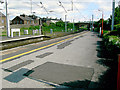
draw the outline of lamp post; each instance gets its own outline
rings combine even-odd
[[[8,6],[7,0],[5,1],[6,9],[6,25],[7,33],[7,37],[10,37],[10,24],[8,11],[7,4]]]
[[[92,31],[94,31],[94,27],[93,24],[94,26],[93,18],[94,20],[94,15],[92,15]]]
[[[102,26],[101,37],[103,36],[103,19],[104,15],[102,10],[97,10],[102,12]]]
[[[60,5],[64,10],[66,14],[65,15],[65,32],[67,32],[67,20],[66,22],[67,18],[67,11],[64,6],[63,6],[61,1],[59,1],[59,5],[60,3],[59,7]]]
[[[66,18],[67,20],[67,15],[65,15],[65,32],[67,32],[67,23]]]
[[[91,18],[90,20],[90,32],[91,30]]]
[[[112,25],[111,30],[114,30],[114,19],[115,7],[115,0],[113,0],[113,4],[112,13]]]
[[[73,32],[75,30],[75,26],[74,19],[73,20]]]

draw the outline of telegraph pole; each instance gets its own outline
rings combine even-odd
[[[40,35],[43,34],[42,31],[42,18],[40,18],[40,26],[39,33]]]
[[[115,7],[115,0],[113,0],[113,4],[112,13],[112,25],[111,29],[113,32],[114,28],[114,19]]]
[[[92,15],[92,32],[93,30],[93,23],[94,15]]]
[[[7,0],[5,1],[6,9],[6,25],[7,33],[7,37],[10,37],[10,24],[8,11],[7,4],[8,6]]]
[[[91,18],[90,20],[90,32],[91,30]]]
[[[67,11],[65,8],[62,4],[62,2],[58,0],[60,5],[58,6],[61,6],[64,10],[67,15]],[[67,32],[67,25],[66,18],[67,20],[67,16],[66,14],[65,16],[65,32]]]
[[[73,31],[75,30],[74,26],[75,28],[74,22],[74,18],[73,21]]]
[[[72,12],[73,10],[73,0],[71,1],[72,3]]]
[[[32,13],[32,0],[31,1],[31,15]]]
[[[67,15],[65,15],[65,32],[67,32],[67,23],[66,18],[67,20]]]

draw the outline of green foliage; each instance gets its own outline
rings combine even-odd
[[[80,30],[88,30],[88,28],[81,27]]]
[[[116,7],[115,10],[115,14],[114,15],[115,17],[114,18],[115,30],[120,30],[120,8]],[[112,20],[112,15],[109,16],[111,17],[106,20],[103,20],[103,25],[104,23],[103,28],[105,30],[111,30],[111,26],[112,22],[111,24]],[[98,20],[100,21],[94,23],[95,28],[98,28],[95,30],[99,31],[99,27],[102,26],[102,19]]]
[[[67,24],[68,28],[73,28],[73,23],[69,23]]]
[[[30,26],[29,29],[30,30],[35,30],[35,27],[34,26]]]
[[[60,22],[56,22],[56,26],[60,27],[64,27],[65,25],[66,24],[62,21],[58,21]]]
[[[120,38],[116,36],[108,36],[109,42],[113,45],[115,45],[119,47],[120,49]]]
[[[43,27],[48,27],[48,24],[47,23],[43,23]]]
[[[56,27],[56,24],[54,23],[50,23],[50,25],[48,26],[52,27]]]
[[[99,29],[98,28],[94,28],[94,32],[99,32]]]
[[[24,30],[28,30],[29,34],[32,35],[32,30],[34,30],[38,29],[38,31],[40,27],[38,26],[31,26],[27,28],[25,27],[23,27],[20,29],[21,35],[24,35]]]
[[[112,36],[116,36],[120,37],[120,30],[114,30],[106,34]]]
[[[23,27],[19,30],[28,30],[30,28]]]
[[[39,30],[40,28],[40,26],[34,26],[36,27],[34,28]]]
[[[52,29],[54,33],[55,32],[65,32],[65,22],[61,21],[59,21],[55,23],[50,23],[49,27],[45,22],[44,25],[43,23],[42,30],[44,34],[46,33],[50,33],[50,29]],[[73,23],[67,23],[67,28],[68,30],[66,31],[71,32],[71,29],[73,29]],[[75,29],[74,31],[76,31],[76,27],[77,26],[74,27]]]
[[[120,30],[120,24],[116,24],[118,25],[114,25],[115,29],[116,30]]]
[[[103,33],[104,36],[109,34],[110,32],[111,31],[104,30]]]
[[[115,10],[115,19],[114,17],[115,21],[115,24],[120,24],[120,8],[118,7],[116,7]]]
[[[114,18],[115,30],[120,30],[120,25],[119,27],[120,21],[120,8],[118,7],[116,7],[115,10]],[[111,27],[112,18],[112,14],[108,20],[110,21],[108,22],[110,27]],[[117,27],[117,25],[118,25],[118,26]]]
[[[120,38],[117,36],[115,36],[107,34],[105,35],[104,35],[103,39],[104,45],[103,46],[105,50],[107,53],[106,55],[114,59],[117,59],[118,56],[116,55],[120,54]]]

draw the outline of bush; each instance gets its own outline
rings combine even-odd
[[[115,29],[116,30],[120,30],[120,24],[116,24],[118,25],[114,25]]]
[[[101,31],[97,28],[94,28],[95,33],[96,32],[97,32]]]
[[[34,28],[39,30],[40,28],[40,26],[34,26],[36,27]]]
[[[106,35],[114,36],[116,36],[120,37],[120,30],[115,30],[110,32]]]
[[[61,21],[57,22],[56,21],[56,26],[60,27],[64,27],[65,25],[65,23]]]
[[[88,30],[88,28],[81,27],[80,30]]]
[[[112,44],[110,45],[114,45],[120,48],[120,38],[116,36],[108,36],[109,40],[109,42]]]
[[[47,23],[43,23],[44,28],[45,27],[48,27],[48,24]]]
[[[103,39],[104,45],[105,48],[104,48],[107,53],[108,51],[107,55],[108,53],[108,56],[114,58],[112,59],[116,59],[118,56],[116,55],[120,54],[120,38],[117,36],[104,35]]]

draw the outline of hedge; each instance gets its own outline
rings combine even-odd
[[[110,31],[109,33],[103,36],[104,50],[105,48],[106,52],[109,52],[107,53],[110,57],[114,58],[117,58],[117,55],[120,54],[120,37],[118,36],[110,35]]]
[[[115,30],[120,30],[120,24],[116,24],[118,25],[114,25]]]
[[[104,40],[106,40],[108,45],[114,45],[118,47],[119,49],[120,47],[120,38],[117,36],[108,36],[110,35],[106,36],[105,35]]]

